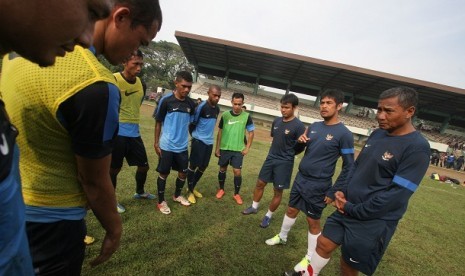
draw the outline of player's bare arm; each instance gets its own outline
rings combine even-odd
[[[161,127],[162,123],[160,121],[156,121],[154,133],[154,148],[156,153],[160,158],[161,156],[161,150],[159,144],[160,135],[161,131]]]
[[[119,247],[122,233],[122,220],[115,207],[117,203],[114,189],[109,174],[111,158],[111,154],[99,159],[89,159],[76,155],[78,178],[83,188],[87,198],[89,206],[104,229],[106,233],[102,244],[99,256],[91,262],[92,267],[98,265],[108,260]]]

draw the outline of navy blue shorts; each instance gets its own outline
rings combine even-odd
[[[114,147],[112,153],[111,168],[117,169],[122,167],[124,158],[125,158],[129,166],[133,166],[144,167],[148,166],[147,154],[145,148],[144,144],[141,137],[133,137],[117,136],[114,142]]]
[[[267,183],[273,182],[275,189],[289,189],[293,168],[294,162],[286,160],[279,160],[267,157],[260,171],[258,178],[264,182]]]
[[[185,173],[187,171],[188,163],[188,152],[187,150],[179,153],[161,150],[161,157],[159,158],[159,162],[156,170],[161,174],[169,174],[171,169],[175,170],[176,171]]]
[[[241,169],[242,167],[243,161],[243,157],[242,152],[238,151],[220,150],[220,157],[218,163],[219,167],[224,167],[230,165],[234,168],[237,169]]]
[[[309,217],[316,220],[320,219],[323,211],[326,206],[324,199],[328,190],[331,186],[331,180],[325,181],[305,178],[299,171],[295,178],[290,194],[289,202],[289,206],[300,210],[306,214]]]
[[[213,148],[213,145],[208,145],[204,143],[200,140],[193,138],[192,137],[191,146],[191,150],[189,159],[191,168],[207,168],[209,164]]]
[[[375,271],[397,227],[398,221],[389,221],[378,219],[362,221],[342,214],[336,211],[327,218],[322,234],[324,236],[337,244],[341,245],[341,249],[342,257],[346,263],[350,266],[367,275],[372,275]]]

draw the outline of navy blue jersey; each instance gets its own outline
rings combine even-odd
[[[220,110],[218,106],[210,106],[207,101],[203,101],[197,106],[195,114],[193,124],[196,126],[192,133],[192,137],[197,139],[208,145],[212,145],[214,141],[214,130],[216,123],[217,118],[219,114]]]
[[[189,135],[188,130],[189,124],[193,121],[193,117],[195,110],[195,103],[191,98],[187,97],[183,100],[177,99],[173,93],[167,97],[163,97],[162,100],[157,108],[156,117],[157,122],[162,122],[163,124],[160,140],[160,148],[166,151],[177,152],[182,152],[187,150],[188,146],[188,141]]]
[[[425,138],[417,131],[401,136],[391,136],[384,130],[378,129],[371,134],[355,163],[353,174],[348,184],[346,198],[347,202],[344,208],[345,213],[360,220],[378,219],[391,220],[399,220],[405,212],[407,207],[409,198],[417,188],[426,172],[429,162],[430,147]]]
[[[327,196],[334,199],[334,193],[338,190],[345,191],[349,174],[354,164],[354,145],[352,133],[341,123],[331,125],[327,125],[323,122],[314,122],[309,128],[306,136],[310,139],[306,144],[306,150],[299,166],[299,171],[304,177],[322,180],[331,180],[334,174],[337,160],[341,155],[343,162],[342,170],[337,179],[333,187],[328,191]]]
[[[284,122],[282,117],[277,117],[273,122],[271,128],[271,137],[273,137],[272,143],[269,151],[268,156],[274,159],[283,160],[294,161],[295,152],[294,147],[299,136],[305,132],[305,127],[303,123],[297,118],[287,122]]]
[[[101,158],[111,153],[113,148],[113,141],[118,132],[118,124],[120,97],[119,89],[115,85],[104,82],[97,82],[86,87],[68,99],[60,105],[57,114],[57,118],[68,131],[72,142],[73,151],[78,155],[88,158],[96,159]]]

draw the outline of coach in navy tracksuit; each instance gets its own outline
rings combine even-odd
[[[316,253],[311,257],[311,267],[315,276],[325,266],[334,250],[341,245],[342,258],[341,263],[341,271],[343,275],[357,275],[359,270],[365,274],[370,275],[374,273],[396,229],[398,222],[406,211],[409,199],[418,187],[428,167],[430,148],[428,142],[413,126],[411,119],[414,114],[418,100],[417,92],[413,89],[406,87],[398,87],[384,91],[380,96],[378,104],[377,118],[379,125],[379,129],[373,132],[356,161],[351,178],[348,183],[347,192],[336,192],[336,198],[335,203],[338,210],[328,217],[321,235],[318,240]]]

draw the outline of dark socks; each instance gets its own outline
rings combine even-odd
[[[234,192],[235,190],[234,194],[239,194],[239,193],[241,186],[242,180],[242,176],[234,176]]]
[[[187,172],[187,176],[188,188],[190,192],[193,192],[194,187],[195,183],[195,172],[189,168],[188,168]]]
[[[193,184],[193,188],[195,188],[199,180],[202,176],[203,175],[203,171],[197,170],[196,169],[195,175],[195,179]]]
[[[136,182],[136,191],[138,194],[142,194],[145,192],[144,188],[147,176],[147,172],[141,172],[137,171],[135,176]]]
[[[219,171],[218,176],[218,180],[220,188],[224,190],[224,186],[226,177],[226,171],[223,172]]]
[[[166,184],[166,179],[164,179],[159,176],[158,175],[157,182],[158,198],[158,202],[161,203],[165,200],[164,197],[165,188]]]
[[[180,179],[178,176],[176,179],[176,184],[175,195],[173,196],[177,197],[181,195],[182,188],[184,187],[185,181],[187,179]]]

